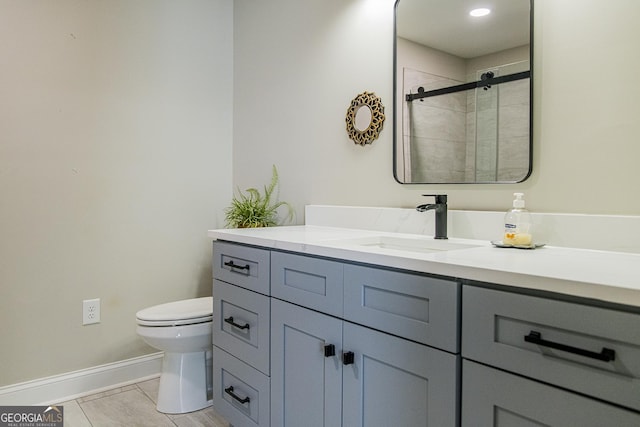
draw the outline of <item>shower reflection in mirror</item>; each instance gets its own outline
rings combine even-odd
[[[478,183],[521,182],[531,174],[531,114],[532,16],[533,0],[493,0],[491,13],[477,18],[468,17],[476,2],[469,0],[396,0],[396,29],[394,50],[395,72],[395,91],[394,174],[399,183]]]
[[[451,87],[468,86],[463,83],[417,70],[405,69],[403,80],[409,84],[404,93],[418,96],[414,98],[405,96],[404,111],[405,134],[404,163],[411,166],[406,170],[410,182],[513,182],[521,180],[527,173],[529,166],[529,107],[530,81],[528,77],[529,60],[474,71],[467,80],[475,87],[465,90],[449,91]],[[500,77],[513,75],[527,76],[496,84],[492,82]]]

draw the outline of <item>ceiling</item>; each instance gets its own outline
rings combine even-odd
[[[399,0],[397,7],[397,35],[420,44],[466,59],[472,58],[528,44],[530,35],[530,22],[529,18],[530,6],[529,0]],[[483,17],[474,18],[469,15],[469,11],[478,7],[490,8],[492,13]]]

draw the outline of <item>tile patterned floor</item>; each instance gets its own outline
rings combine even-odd
[[[155,408],[159,383],[158,378],[92,395],[61,403],[64,407],[64,427],[148,427],[229,427],[229,424],[210,407],[202,410],[186,414],[172,415],[157,412]]]

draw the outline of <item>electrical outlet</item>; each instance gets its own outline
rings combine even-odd
[[[100,300],[98,297],[97,299],[83,300],[83,325],[93,324],[100,323]]]

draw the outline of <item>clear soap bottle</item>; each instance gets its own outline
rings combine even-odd
[[[530,213],[525,208],[525,202],[523,198],[524,194],[522,193],[514,193],[515,198],[513,202],[513,207],[505,214],[503,243],[507,245],[524,246],[529,246],[533,243],[531,231],[531,226],[532,222]]]

